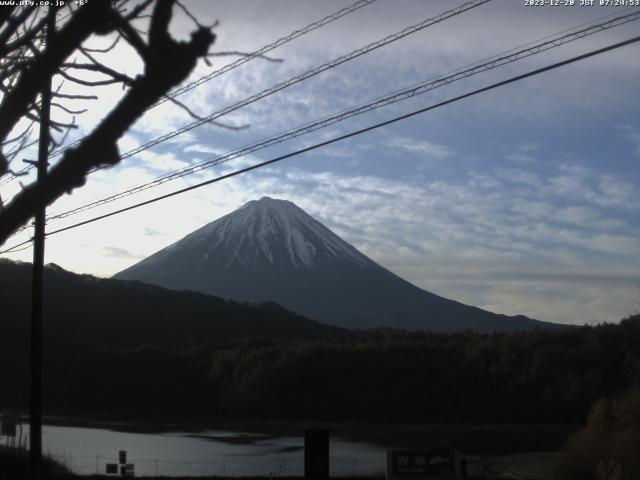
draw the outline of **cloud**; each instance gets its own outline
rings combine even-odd
[[[622,288],[610,289],[607,295],[602,295],[601,290],[607,286],[603,283],[595,285],[585,284],[530,282],[526,284],[516,284],[508,282],[502,282],[488,288],[485,298],[489,301],[481,305],[484,309],[514,314],[524,311],[529,312],[528,316],[539,319],[554,321],[559,323],[586,324],[615,323],[628,316],[633,312],[634,293],[632,288]]]
[[[433,250],[434,241],[447,251],[452,244],[459,244],[458,255],[473,244],[491,249],[497,245],[525,250],[529,254],[545,252],[549,245],[584,248],[595,252],[618,255],[636,255],[639,243],[630,232],[614,234],[600,229],[612,226],[611,219],[604,218],[596,209],[585,206],[559,208],[548,202],[528,199],[526,193],[517,191],[504,192],[501,184],[496,183],[492,191],[459,183],[436,181],[420,186],[410,186],[404,183],[371,176],[338,177],[330,173],[307,174],[288,172],[287,179],[304,181],[307,199],[331,195],[339,198],[344,207],[325,202],[323,217],[332,218],[342,210],[351,209],[366,213],[359,223],[359,230],[366,233],[387,232],[390,237],[401,238],[424,238],[427,234]],[[427,232],[421,228],[432,224],[438,229]],[[619,219],[615,226],[623,227],[626,223]],[[576,230],[572,227],[581,227],[587,231]],[[350,214],[344,211],[345,218]]]
[[[564,163],[559,166],[559,174],[548,177],[541,191],[546,195],[561,197],[574,201],[586,203],[603,207],[616,207],[628,210],[636,210],[640,208],[640,202],[637,187],[623,176],[605,173],[581,165]]]
[[[224,153],[221,149],[215,147],[210,145],[199,143],[192,143],[184,148],[182,152],[188,153],[193,152],[198,153],[202,153],[212,155],[220,155]]]
[[[499,177],[509,181],[509,182],[526,185],[530,187],[537,188],[541,187],[542,183],[540,176],[536,174],[529,171],[522,170],[518,169],[498,169],[496,173]]]
[[[525,219],[538,220],[549,218],[556,213],[556,208],[551,203],[542,201],[534,201],[526,199],[514,199],[510,207],[510,210],[519,216]]]
[[[588,206],[569,206],[571,207],[553,209],[553,218],[558,221],[572,225],[583,227],[594,227],[600,222],[605,221],[597,210]],[[610,222],[605,225],[603,224],[605,228],[613,226]]]
[[[638,197],[639,193],[634,185],[629,181],[619,176],[606,174],[600,176],[599,183],[599,190],[603,195],[598,198],[597,202],[603,206],[627,206],[631,208],[638,205]]]
[[[137,158],[143,159],[145,167],[151,170],[162,172],[168,172],[189,166],[189,163],[183,160],[178,160],[173,153],[155,153],[149,150],[145,150],[137,154]]]
[[[534,142],[527,142],[517,147],[514,152],[506,156],[507,159],[517,163],[523,164],[527,164],[535,161],[533,154],[538,150],[540,145]]]
[[[118,247],[108,246],[110,247],[103,247],[106,256],[111,257],[123,259],[137,259],[135,260],[141,259],[145,257],[145,255],[134,254],[125,249]]]
[[[635,148],[635,154],[640,157],[640,129],[632,125],[626,124],[628,125],[618,125],[616,128],[624,133],[627,138],[631,141]]]
[[[534,161],[534,158],[527,154],[520,152],[516,152],[507,156],[506,158],[513,161],[517,163],[529,163]]]
[[[144,235],[152,237],[157,236],[167,236],[167,234],[153,229],[151,228],[145,227],[143,231]]]
[[[417,140],[412,138],[396,136],[384,142],[388,148],[400,149],[414,153],[424,155],[437,160],[442,160],[453,155],[454,153],[449,147],[424,140]]]

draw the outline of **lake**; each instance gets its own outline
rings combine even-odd
[[[127,450],[127,462],[135,465],[136,476],[149,475],[178,476],[182,475],[271,476],[302,476],[304,472],[304,439],[301,431],[300,436],[281,436],[276,434],[218,430],[187,432],[138,433],[90,427],[43,425],[43,451],[66,465],[69,469],[78,474],[105,473],[106,463],[118,463],[118,450]],[[339,438],[330,438],[331,476],[383,475],[385,468],[385,448],[376,445]],[[24,434],[28,436],[28,426],[24,425]]]
[[[59,417],[47,417],[43,429],[43,450],[78,474],[105,473],[107,463],[118,463],[118,450],[127,450],[127,463],[134,463],[136,476],[206,476],[302,476],[304,472],[304,429],[311,427],[329,428],[331,433],[330,446],[330,472],[332,476],[384,476],[387,448],[406,450],[418,449],[439,452],[460,451],[469,461],[470,468],[478,468],[487,460],[509,454],[524,452],[552,452],[562,448],[568,435],[577,426],[568,424],[415,424],[348,423],[308,424],[286,421],[242,422],[217,420],[206,427],[199,423],[168,423],[163,420],[154,421]],[[28,425],[23,425],[23,441],[28,432]],[[0,437],[2,444],[7,440]]]

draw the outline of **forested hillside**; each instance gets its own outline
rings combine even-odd
[[[640,387],[640,315],[613,325],[491,334],[406,332],[390,330],[349,331],[323,325],[295,315],[275,305],[248,306],[189,292],[173,292],[135,282],[102,280],[49,268],[45,346],[45,407],[49,410],[176,415],[211,417],[394,421],[563,422],[584,420],[595,400]],[[3,274],[0,295],[2,310],[2,347],[0,351],[0,376],[3,380],[2,407],[26,407],[28,387],[27,362],[27,293],[28,271],[23,265],[1,265],[19,270],[11,283]]]
[[[292,340],[254,339],[231,341],[197,341],[172,347],[147,344],[137,347],[102,347],[83,352],[50,354],[46,369],[46,404],[49,409],[77,411],[187,415],[210,417],[393,421],[554,422],[583,421],[595,400],[640,386],[640,317],[635,316],[618,324],[561,331],[537,331],[492,335],[473,334],[363,333],[361,338],[309,339]],[[2,377],[23,387],[17,390],[27,392],[24,378],[10,378],[16,363]]]
[[[47,350],[82,350],[102,346],[136,346],[144,343],[171,344],[189,339],[225,339],[249,336],[290,338],[334,336],[346,331],[310,320],[273,303],[245,304],[189,291],[175,291],[139,282],[104,279],[89,275],[79,275],[65,270],[55,265],[45,267],[44,332]],[[0,261],[0,303],[3,340],[7,349],[26,349],[27,345],[31,299],[31,264]]]

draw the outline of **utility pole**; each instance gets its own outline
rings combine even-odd
[[[43,283],[46,209],[44,201],[35,216],[32,285],[32,301],[30,343],[30,456],[33,478],[39,478],[42,462],[42,394],[43,390],[42,359],[42,351]],[[51,89],[51,77],[49,77],[43,87],[41,94],[39,141],[37,165],[37,182],[41,183],[47,174],[50,125]],[[50,49],[54,33],[56,16],[55,7],[51,5],[47,13],[48,17],[46,29],[46,49]]]

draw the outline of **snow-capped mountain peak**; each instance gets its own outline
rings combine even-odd
[[[201,261],[208,264],[213,258],[224,259],[221,266],[226,269],[239,265],[246,267],[254,267],[262,265],[274,265],[284,268],[306,268],[322,262],[339,259],[364,266],[373,262],[290,201],[263,197],[259,200],[250,201],[235,211],[195,231],[183,239],[147,259],[152,261],[155,256],[163,257],[165,253],[184,250],[201,252]]]

